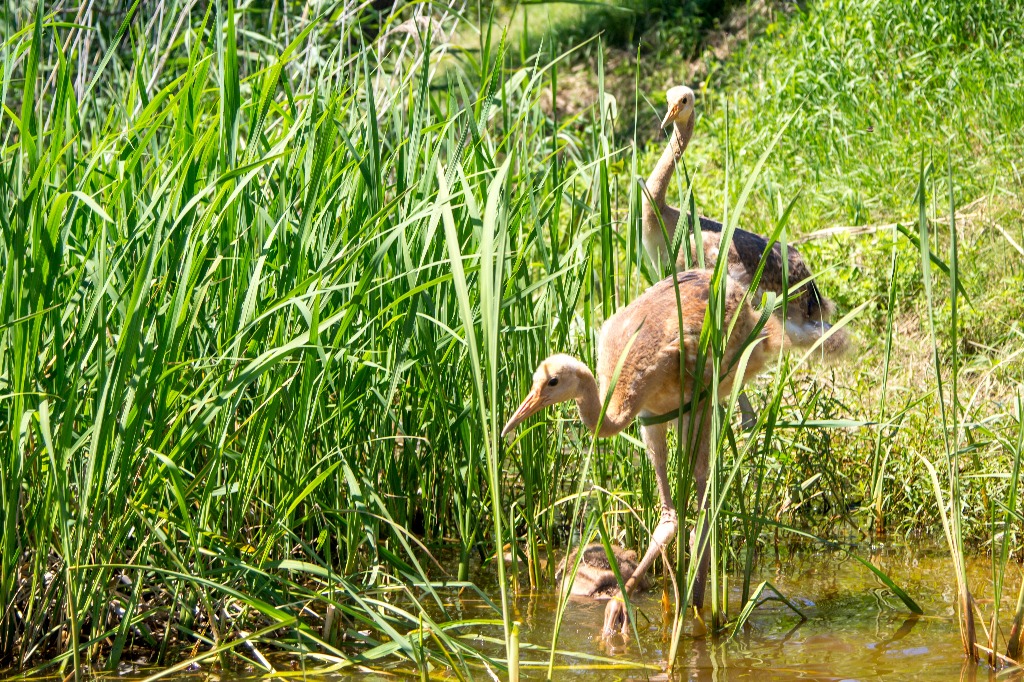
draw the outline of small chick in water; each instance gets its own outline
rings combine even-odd
[[[570,552],[558,565],[555,576],[560,588],[568,591],[573,596],[607,599],[618,592],[619,586],[616,576],[610,565],[603,544],[595,543],[583,548],[579,567],[571,583],[566,585],[576,561],[577,551]],[[623,582],[629,580],[637,565],[637,557],[635,552],[612,544],[612,552],[616,561]],[[636,589],[646,590],[649,586],[646,575]]]

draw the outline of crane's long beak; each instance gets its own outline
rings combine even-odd
[[[681,105],[677,102],[669,111],[666,115],[661,124],[662,129],[667,128],[680,114]],[[690,112],[690,116],[694,115],[692,109]],[[687,122],[690,117],[686,117]]]
[[[520,405],[504,427],[501,436],[506,437],[513,433],[517,426],[522,422],[540,410],[545,407],[543,399],[539,390],[533,389]]]
[[[661,121],[661,125],[662,129],[670,127],[669,126],[675,118],[675,117],[679,115],[679,102],[677,101],[672,107]]]

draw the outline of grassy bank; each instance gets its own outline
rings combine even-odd
[[[493,620],[464,622],[448,599],[480,561],[508,591],[552,583],[539,555],[593,529],[630,546],[643,546],[658,512],[653,473],[635,436],[595,443],[568,410],[530,430],[511,448],[497,434],[540,358],[557,349],[593,364],[598,323],[650,283],[639,266],[639,184],[662,147],[651,131],[664,87],[691,73],[702,82],[696,137],[686,157],[699,209],[720,218],[749,187],[741,225],[768,234],[782,221],[845,314],[869,302],[853,322],[860,343],[852,362],[833,368],[786,366],[752,393],[779,428],[746,436],[719,455],[738,475],[721,483],[723,548],[755,548],[781,525],[835,538],[950,529],[955,565],[961,537],[995,556],[998,576],[1019,549],[1020,304],[1024,41],[1019,3],[979,3],[964,15],[955,2],[934,11],[914,3],[826,2],[807,10],[748,7],[742,33],[725,26],[693,65],[694,45],[659,23],[637,65],[624,47],[557,55],[502,52],[499,25],[465,26],[470,17],[419,4],[381,15],[357,3],[327,3],[318,15],[264,6],[169,2],[52,14],[43,3],[8,6],[0,64],[3,152],[0,161],[0,608],[0,668],[115,668],[129,656],[165,665],[193,656],[270,668],[269,651],[316,655],[304,664],[450,669],[460,678],[509,667],[514,614],[506,600],[495,600]],[[508,576],[495,556],[507,542],[521,549]],[[499,653],[481,654],[476,627],[497,639]],[[924,236],[943,267],[928,264]],[[752,171],[781,130],[761,172]],[[850,429],[838,419],[883,424]],[[934,486],[921,457],[938,467]]]
[[[723,63],[708,53],[699,68],[707,91],[689,159],[706,213],[720,214],[725,187],[738,192],[747,161],[785,121],[793,119],[761,177],[755,205],[742,219],[751,229],[767,234],[783,205],[798,196],[790,221],[793,238],[819,269],[822,288],[846,310],[871,302],[855,326],[858,339],[855,361],[814,377],[828,398],[820,403],[820,415],[877,419],[882,390],[891,391],[890,403],[915,404],[888,443],[890,468],[876,469],[877,432],[846,433],[834,446],[824,442],[844,488],[859,502],[872,495],[864,483],[879,475],[886,477],[882,502],[885,528],[901,533],[934,529],[939,521],[917,464],[918,456],[932,457],[942,448],[941,418],[919,252],[896,226],[912,227],[919,217],[918,188],[922,164],[934,166],[926,198],[933,249],[948,261],[950,203],[955,206],[963,298],[953,333],[948,288],[939,290],[935,313],[943,378],[949,382],[954,337],[962,379],[964,421],[976,425],[1010,412],[1024,375],[1020,353],[1024,307],[1016,293],[1022,285],[1024,223],[1021,219],[1024,100],[1020,99],[1023,37],[1012,17],[1021,14],[1019,3],[988,3],[918,12],[900,4],[836,2],[817,5],[784,18],[764,11],[744,17],[744,26],[759,37],[732,50]],[[966,506],[970,535],[982,543],[989,535],[988,487],[978,486]],[[1000,448],[982,449],[970,453],[970,470],[978,475],[1009,470]],[[804,466],[808,478],[821,466],[816,457]],[[652,80],[667,79],[658,65],[649,66]],[[885,348],[890,315],[892,319],[891,352]],[[881,384],[887,357],[889,369],[887,389]],[[967,432],[968,443],[988,438]],[[735,169],[727,182],[726,164]]]

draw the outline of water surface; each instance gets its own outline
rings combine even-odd
[[[693,634],[700,626],[692,621],[682,641],[671,679],[706,680],[935,680],[986,679],[997,674],[987,666],[966,665],[955,615],[955,579],[949,559],[940,550],[877,546],[871,560],[910,593],[926,613],[916,617],[870,571],[843,552],[829,552],[817,547],[795,548],[782,559],[765,561],[753,582],[768,580],[807,616],[806,622],[776,600],[760,606],[735,637],[700,637]],[[659,666],[661,673],[586,670],[583,660],[575,670],[561,671],[558,677],[596,679],[664,679],[670,632],[662,623],[661,587],[637,599],[641,622],[638,636],[627,645],[607,647],[599,638],[604,604],[577,600],[568,606],[558,643],[558,649],[609,654],[622,660],[641,661]],[[518,599],[524,640],[550,647],[556,600],[549,592]],[[989,620],[994,606],[991,590],[992,566],[987,558],[975,558],[968,563],[970,583],[982,614]],[[1000,609],[1004,635],[1015,605],[1021,572],[1016,564],[1009,565]],[[728,588],[732,616],[739,611],[741,577],[736,575]],[[998,679],[1022,679],[1005,669]],[[978,623],[979,643],[987,644],[983,626]]]

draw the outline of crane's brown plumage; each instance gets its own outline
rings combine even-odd
[[[627,427],[635,418],[666,415],[693,400],[696,375],[700,372],[702,388],[694,405],[696,448],[694,468],[698,498],[704,505],[709,450],[710,410],[705,408],[703,389],[712,386],[711,362],[698,369],[698,346],[709,299],[712,271],[691,269],[657,283],[606,321],[600,333],[597,380],[586,365],[571,356],[560,354],[545,359],[534,373],[532,389],[501,432],[509,436],[522,421],[549,405],[575,399],[584,424],[599,437],[613,436]],[[760,316],[746,301],[744,287],[727,277],[722,329],[733,329],[726,340],[720,365],[723,375],[716,388],[720,397],[728,394],[734,382],[748,380],[771,364],[786,341],[781,322],[773,315],[755,336]],[[626,593],[632,593],[655,559],[676,534],[677,524],[667,473],[667,430],[671,422],[641,427],[643,438],[655,470],[663,513],[647,551],[625,585]],[[613,599],[605,611],[605,634],[626,626],[624,602]],[[707,552],[702,552],[694,594],[694,603],[702,603],[704,582],[707,572]],[[737,376],[736,361],[751,340],[756,344],[750,352],[743,377]],[[621,363],[618,381],[611,387],[615,369]],[[600,418],[604,398],[608,398],[605,416]],[[678,285],[679,312],[674,285]],[[690,419],[681,419],[685,429]],[[697,546],[704,547],[703,535]]]
[[[755,297],[766,291],[780,294],[788,287],[789,301],[786,308],[786,333],[791,344],[798,347],[810,347],[829,330],[834,306],[821,292],[814,280],[812,272],[797,250],[791,247],[787,248],[785,283],[782,251],[780,243],[770,244],[764,237],[741,229],[735,229],[729,247],[727,265],[730,276],[743,286],[749,287],[765,252],[769,251]],[[656,264],[665,262],[668,257],[665,235],[672,244],[681,212],[667,203],[667,194],[672,175],[693,134],[695,117],[693,91],[685,86],[675,86],[667,92],[669,111],[663,122],[663,127],[672,126],[669,142],[646,183],[651,198],[644,194],[642,218],[644,248]],[[721,249],[722,223],[700,216],[699,223],[705,265],[713,266]],[[845,330],[838,329],[822,343],[822,354],[827,357],[834,357],[844,353],[848,341]],[[677,255],[676,264],[684,268],[689,255],[689,262],[696,262],[694,241],[692,235]]]

